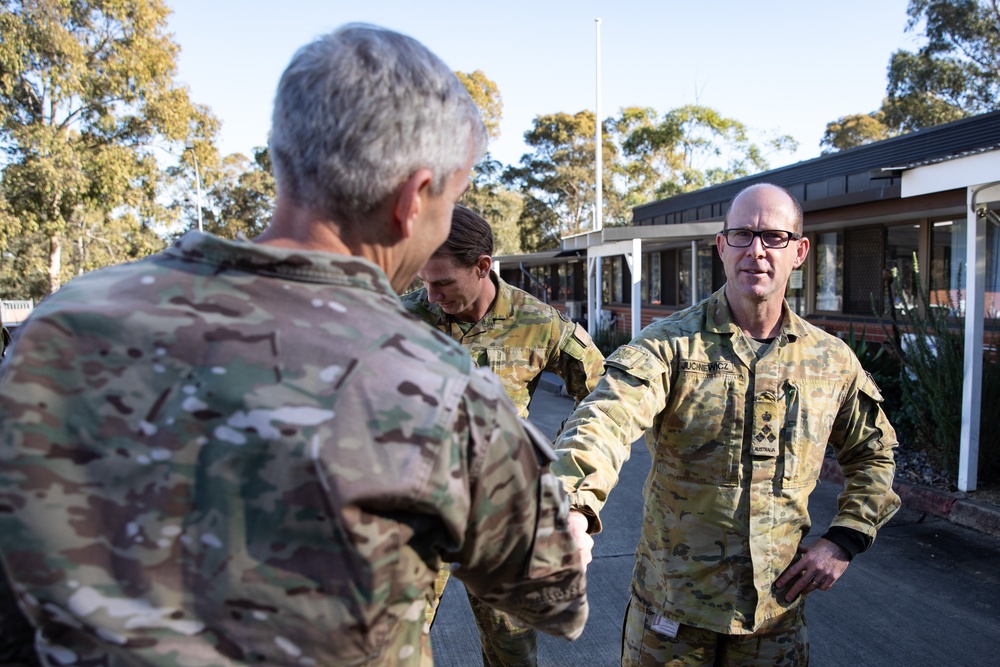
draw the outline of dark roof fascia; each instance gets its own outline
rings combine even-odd
[[[756,183],[772,183],[786,188],[823,181],[829,178],[867,172],[873,172],[899,165],[919,164],[926,161],[978,150],[1000,143],[1000,110],[920,130],[884,140],[807,160],[688,193],[682,194],[633,208],[633,221],[647,220],[656,216],[684,211],[731,200],[741,189]],[[885,179],[893,174],[880,174]]]
[[[901,185],[897,183],[886,187],[845,194],[802,202],[803,212],[808,212],[862,204],[889,199],[898,199],[901,194]]]
[[[586,249],[581,249],[579,248],[577,249],[564,250],[554,255],[553,258],[576,257],[583,257],[587,255]]]
[[[501,269],[509,268],[509,264],[524,264],[529,266],[545,264],[560,254],[561,250],[548,250],[529,253],[510,255],[494,255],[493,259],[501,264]]]

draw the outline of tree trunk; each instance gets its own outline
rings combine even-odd
[[[56,234],[49,238],[50,243],[49,258],[49,294],[53,293],[58,290],[60,286],[61,262],[61,240],[60,235]]]

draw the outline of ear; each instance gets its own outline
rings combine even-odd
[[[716,236],[715,240],[716,240],[717,251],[720,258],[724,256],[724,248],[727,244],[725,242],[725,237],[720,231]]]
[[[477,267],[479,271],[480,278],[485,278],[488,276],[492,263],[492,258],[488,255],[482,255],[479,259],[477,263]]]
[[[415,234],[417,227],[417,222],[423,214],[426,205],[425,198],[429,192],[434,177],[428,168],[421,168],[408,177],[397,189],[393,206],[394,224],[399,231],[401,238],[409,238]]]
[[[809,249],[809,239],[803,236],[800,240],[797,241],[796,255],[794,263],[794,268],[797,268],[805,262]]]

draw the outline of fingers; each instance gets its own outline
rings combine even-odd
[[[774,587],[780,590],[786,588],[794,579],[794,582],[785,594],[785,600],[790,602],[803,593],[811,593],[816,590],[828,591],[838,579],[837,575],[823,570],[810,564],[800,561],[787,570],[774,583]]]
[[[584,570],[592,560],[592,552],[594,541],[587,531],[589,522],[586,516],[580,512],[573,510],[569,511],[569,526],[570,532],[576,542]]]
[[[796,599],[800,594],[812,592],[816,586],[815,582],[812,577],[803,572],[796,580],[794,584],[785,592],[785,600],[790,602]]]
[[[785,600],[791,602],[799,595],[819,590],[828,591],[843,573],[849,563],[842,549],[831,542],[821,539],[810,545],[799,545],[799,551],[803,556],[791,565],[786,570],[775,582],[775,589],[785,590]]]
[[[794,600],[801,594],[808,594],[818,589],[824,591],[829,590],[832,585],[833,578],[826,576],[818,571],[812,573],[802,570],[795,580],[794,584],[787,590],[784,597],[786,601],[790,602]],[[774,585],[778,589],[784,589],[788,584],[781,584],[787,573]]]

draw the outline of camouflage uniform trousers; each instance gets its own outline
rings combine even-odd
[[[484,667],[534,667],[537,663],[537,631],[531,628],[521,627],[507,614],[491,607],[470,594],[468,597],[479,632]],[[428,627],[432,624],[450,575],[450,567],[445,563],[440,569],[434,584],[434,599],[428,602],[426,615]]]
[[[765,623],[757,632],[747,635],[730,635],[684,625],[679,626],[676,637],[672,638],[652,629],[656,613],[649,610],[633,595],[629,603],[623,624],[621,666],[626,667],[693,667],[708,666],[727,667],[767,665],[777,667],[807,667],[809,657],[808,633],[802,605]]]

